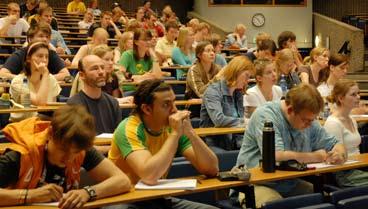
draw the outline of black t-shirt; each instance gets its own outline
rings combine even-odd
[[[122,119],[122,114],[117,99],[104,92],[102,92],[100,99],[93,99],[89,97],[81,90],[79,93],[68,99],[67,104],[80,104],[84,105],[87,109],[89,113],[93,115],[95,119],[96,132],[97,134],[106,133],[113,133],[116,128]]]
[[[244,54],[251,62],[255,62],[253,61],[257,59],[257,58],[253,52],[248,52]]]
[[[94,36],[93,35],[94,30],[101,27],[101,24],[99,23],[93,23],[90,27],[88,32],[88,36],[90,37]],[[113,39],[114,38],[115,38],[116,33],[114,27],[110,25],[109,25],[106,30],[108,32],[109,36],[109,38]]]
[[[27,5],[26,7],[26,3],[22,3],[20,6],[20,17],[23,17],[21,18],[25,17],[27,18],[35,14],[37,14],[38,6],[38,5],[34,8],[32,10],[28,10]]]
[[[17,182],[18,181],[21,159],[21,153],[14,151],[9,151],[4,154],[0,156],[0,188],[4,188]],[[64,168],[62,168],[52,165],[46,161],[46,175],[45,182],[50,183],[54,183],[61,186],[65,189],[66,182],[65,179],[65,172]],[[83,168],[88,171],[96,167],[105,157],[94,148],[93,147],[87,151],[82,165]]]
[[[8,69],[11,73],[16,75],[20,73],[23,69],[25,64],[26,48],[21,48],[12,54],[6,61],[2,67]],[[60,58],[54,50],[49,50],[49,59],[48,68],[50,73],[52,74],[56,74],[65,67],[65,65],[61,58]]]

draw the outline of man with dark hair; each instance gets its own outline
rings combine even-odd
[[[244,55],[246,56],[253,62],[257,59],[266,59],[273,60],[276,52],[276,45],[274,41],[270,39],[268,40],[263,40],[259,42],[257,50],[253,52],[253,51],[248,52]]]
[[[151,185],[157,184],[159,179],[166,176],[172,161],[176,154],[180,154],[187,158],[200,173],[209,176],[216,176],[218,169],[218,160],[216,156],[195,132],[191,125],[189,115],[190,111],[178,111],[174,103],[175,99],[175,95],[170,86],[159,80],[155,79],[143,81],[138,88],[134,96],[134,102],[136,106],[135,112],[120,123],[114,134],[111,150],[109,152],[109,158],[125,172],[134,184],[140,180],[145,183]],[[215,208],[210,206],[179,199],[175,198],[170,198],[171,202],[172,208]],[[135,208],[165,208],[165,205],[160,205],[163,201],[155,200],[134,204],[130,207]]]
[[[119,107],[118,101],[113,97],[100,89],[106,84],[106,73],[104,67],[105,65],[102,59],[95,55],[88,55],[80,60],[78,64],[79,76],[83,83],[84,84],[82,90],[67,101],[68,104],[81,104],[85,106],[89,112],[94,116],[96,125],[96,130],[97,134],[106,133],[113,133],[115,129],[121,121],[122,117],[121,111]]]
[[[0,77],[11,78],[15,77],[18,74],[24,69],[26,53],[27,48],[25,47],[18,50],[11,55],[6,61],[0,70]],[[55,78],[60,81],[60,80],[64,80],[65,76],[69,76],[70,74],[63,61],[57,54],[54,49],[49,48],[49,57],[48,68],[51,74],[54,74]],[[34,25],[28,30],[27,35],[28,42],[35,41],[41,41],[49,44],[51,35],[51,29],[49,25],[45,23],[39,23],[38,25]]]
[[[12,123],[3,129],[4,134],[12,143],[9,149],[6,150],[5,154],[0,155],[0,189],[0,206],[6,206],[57,201],[59,202],[59,208],[80,208],[88,201],[127,192],[130,190],[130,182],[127,176],[116,167],[111,161],[106,159],[92,147],[95,134],[93,117],[81,106],[65,106],[55,111],[51,121],[42,121],[35,117],[16,123]],[[95,185],[79,188],[80,176],[81,166],[99,183]]]
[[[175,41],[178,36],[179,27],[177,23],[173,21],[170,21],[166,23],[165,28],[165,35],[157,41],[157,43],[155,47],[155,52],[156,50],[159,60],[160,58],[160,63],[163,63],[172,64],[171,55],[172,57],[172,50],[177,46],[177,42]]]
[[[278,37],[278,44],[279,50],[281,50],[285,48],[288,48],[292,50],[293,52],[295,64],[296,64],[298,68],[299,66],[303,65],[303,59],[297,48],[296,43],[296,36],[293,32],[289,31],[283,31]]]
[[[262,157],[262,130],[266,121],[272,122],[275,133],[275,160],[278,162],[282,161],[295,160],[302,163],[325,162],[332,164],[340,164],[345,162],[347,158],[345,147],[334,136],[327,134],[326,130],[315,119],[323,108],[323,99],[315,87],[308,84],[300,84],[288,91],[285,100],[269,102],[257,108],[252,115],[247,127],[237,161],[237,165],[245,165],[249,168],[257,167]],[[313,193],[313,184],[300,179],[285,180],[265,183],[255,186],[256,207],[260,208],[263,203],[269,201],[286,197],[309,193]]]
[[[37,9],[39,8],[39,1],[37,0],[26,0],[26,2],[22,3],[20,6],[20,17],[26,20],[31,16],[37,13]]]
[[[109,36],[109,38],[114,39],[112,38],[117,38],[121,36],[121,33],[119,29],[115,24],[112,19],[113,14],[109,11],[105,11],[101,13],[101,22],[99,23],[93,23],[90,27],[88,31],[88,36],[91,37],[92,37],[93,34],[95,29],[102,27],[103,28],[108,32]]]

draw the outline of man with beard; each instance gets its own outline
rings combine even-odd
[[[87,109],[89,113],[93,115],[95,119],[96,131],[97,134],[104,133],[113,133],[115,129],[118,125],[122,118],[122,115],[119,106],[118,101],[113,97],[106,93],[102,91],[101,87],[105,86],[106,80],[106,73],[104,67],[105,65],[102,59],[95,55],[88,55],[79,61],[78,65],[79,75],[84,84],[83,88],[80,92],[69,99],[67,103],[70,104],[80,104],[84,105]]]

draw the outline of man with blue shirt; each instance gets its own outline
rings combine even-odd
[[[308,84],[301,84],[287,92],[285,100],[267,103],[257,108],[250,120],[247,127],[237,161],[237,165],[244,164],[249,168],[259,166],[259,161],[262,157],[262,131],[265,121],[272,121],[275,132],[275,148],[276,152],[275,157],[277,161],[297,160],[299,162],[309,163],[316,162],[325,162],[333,164],[340,164],[346,162],[346,151],[343,145],[339,143],[335,137],[328,134],[315,119],[323,108],[323,99],[315,88]],[[265,202],[290,196],[314,192],[312,184],[300,179],[287,180],[271,182],[255,186],[256,205],[259,207]]]

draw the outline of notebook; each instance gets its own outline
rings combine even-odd
[[[187,190],[194,190],[196,187],[197,180],[195,179],[160,179],[159,181],[158,179],[158,184],[154,185],[147,185],[140,181],[135,185],[135,189],[148,190],[174,189]]]

